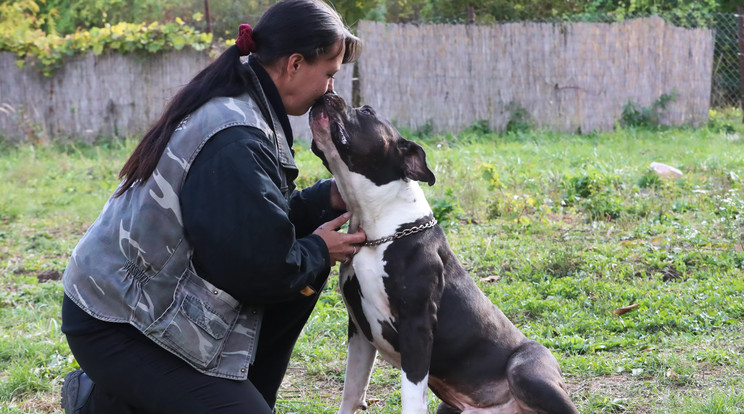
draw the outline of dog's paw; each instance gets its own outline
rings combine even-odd
[[[337,414],[350,414],[355,413],[361,411],[365,411],[368,409],[368,405],[364,398],[359,402],[350,404],[342,402],[341,406],[337,412]]]

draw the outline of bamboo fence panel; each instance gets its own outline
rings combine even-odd
[[[169,53],[140,56],[109,53],[98,56],[91,54],[70,58],[52,77],[44,77],[39,71],[27,66],[20,70],[15,64],[16,57],[11,53],[0,53],[0,69],[3,73],[0,103],[6,110],[0,113],[0,128],[7,138],[16,139],[33,136],[37,139],[47,139],[51,137],[73,137],[85,140],[91,140],[98,136],[127,135],[140,134],[157,119],[167,102],[207,61],[206,54],[182,51]]]
[[[437,131],[455,133],[479,120],[486,120],[493,129],[502,130],[520,107],[526,112],[537,127],[566,132],[612,130],[628,102],[647,108],[663,94],[678,93],[659,117],[664,124],[698,126],[707,123],[713,60],[713,34],[711,30],[677,28],[656,17],[614,23],[510,23],[491,26],[461,25],[398,25],[360,21],[358,31],[365,44],[359,67],[361,102],[372,105],[401,127],[416,129],[429,124]],[[28,66],[18,69],[13,53],[0,52],[0,138],[15,140],[46,140],[52,137],[70,137],[91,141],[100,136],[139,136],[157,119],[171,97],[210,60],[205,53],[184,50],[151,55],[90,54],[71,58],[51,78]],[[353,65],[344,65],[335,82],[337,92],[348,100],[352,99]],[[307,140],[310,136],[306,117],[290,117],[296,137]]]
[[[359,66],[362,102],[373,106],[400,127],[417,129],[428,124],[438,132],[455,132],[485,119],[493,129],[503,130],[518,108],[523,108],[536,126],[557,131],[586,133],[613,129],[627,103],[631,102],[640,107],[649,107],[664,94],[676,93],[676,99],[668,104],[660,119],[663,124],[698,126],[707,123],[713,60],[713,31],[706,29],[687,29],[676,27],[656,16],[616,23],[510,23],[491,26],[387,24],[365,21],[359,23],[359,34],[365,43]]]
[[[110,53],[97,56],[90,54],[71,58],[51,77],[45,77],[37,70],[29,66],[19,69],[15,62],[17,57],[8,51],[0,53],[0,116],[0,139],[45,141],[51,138],[71,138],[91,142],[99,136],[140,136],[158,119],[170,99],[197,73],[211,61],[207,54],[190,50],[183,50],[142,56]],[[344,64],[344,68],[336,77],[336,90],[341,95],[350,98],[353,67]],[[306,116],[291,118],[296,134],[309,140],[310,134]]]

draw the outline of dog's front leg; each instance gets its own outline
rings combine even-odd
[[[427,398],[429,371],[432,345],[431,326],[425,327],[415,323],[400,323],[400,344],[402,377],[401,392],[402,414],[427,414]]]
[[[391,274],[400,275],[391,291],[402,292],[391,299],[391,306],[400,317],[396,325],[398,336],[402,375],[401,397],[403,414],[427,414],[427,397],[429,373],[434,345],[434,338],[438,323],[438,311],[443,292],[443,263],[435,257],[428,257],[413,264],[409,263],[403,268],[391,268]]]
[[[349,322],[349,333],[347,357],[347,364],[341,404],[338,414],[351,414],[355,412],[359,409],[366,409],[366,392],[376,355],[376,350],[374,347],[355,326],[351,320]]]
[[[402,380],[401,394],[402,398],[402,414],[427,414],[427,408],[428,373],[424,378],[417,382],[410,380],[404,370]]]
[[[401,398],[403,414],[427,414],[427,397],[429,373],[436,322],[435,306],[434,302],[422,297],[417,297],[405,302],[400,305],[400,318],[397,326],[400,354],[402,375]]]

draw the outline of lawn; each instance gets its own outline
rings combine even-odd
[[[582,413],[744,413],[744,230],[744,133],[738,115],[715,115],[709,126],[701,129],[621,128],[612,133],[572,135],[533,131],[497,135],[478,127],[453,137],[412,132],[405,135],[425,145],[429,165],[438,177],[436,186],[423,188],[457,255],[484,292],[528,336],[546,345],[560,361],[573,398]],[[70,252],[117,184],[117,172],[136,143],[133,139],[103,140],[95,145],[61,143],[44,146],[0,143],[0,413],[59,413],[59,393],[63,376],[77,366],[60,331],[61,276]],[[344,374],[346,315],[334,278],[324,293],[297,346],[277,403],[279,413],[333,413],[338,405]],[[379,360],[368,392],[370,413],[400,412],[399,373]],[[329,175],[303,143],[296,148],[302,186]],[[652,161],[669,164],[684,172],[680,179],[661,178],[648,169]],[[430,409],[438,403],[432,395]]]

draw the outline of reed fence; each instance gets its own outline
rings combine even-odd
[[[569,132],[580,131],[585,133],[613,129],[628,102],[640,107],[649,107],[664,94],[676,96],[660,115],[662,124],[698,126],[708,121],[713,53],[713,32],[709,29],[688,29],[672,26],[658,16],[615,23],[509,23],[489,26],[467,25],[408,25],[360,22],[359,34],[365,41],[365,49],[359,66],[362,101],[376,107],[399,126],[416,129],[426,125],[436,131],[457,131],[479,121],[486,121],[492,129],[502,130],[515,115],[527,115],[537,127]]]
[[[358,80],[349,64],[336,77],[336,90],[345,98],[371,105],[400,127],[455,133],[477,122],[499,131],[518,115],[530,121],[534,126],[553,130],[584,133],[614,129],[626,105],[648,107],[665,95],[675,96],[660,114],[662,124],[699,126],[707,122],[713,81],[715,29],[678,27],[656,16],[613,23],[559,22],[525,22],[488,25],[450,24],[389,24],[361,21],[357,32],[364,41],[364,51],[358,64]],[[97,136],[140,135],[157,119],[170,97],[210,60],[205,53],[186,50],[150,55],[91,54],[70,58],[53,77],[45,77],[27,64],[22,70],[16,64],[17,57],[9,52],[0,52],[0,139],[21,140],[44,140],[69,137],[91,141]],[[309,139],[306,116],[291,119],[296,137]]]

